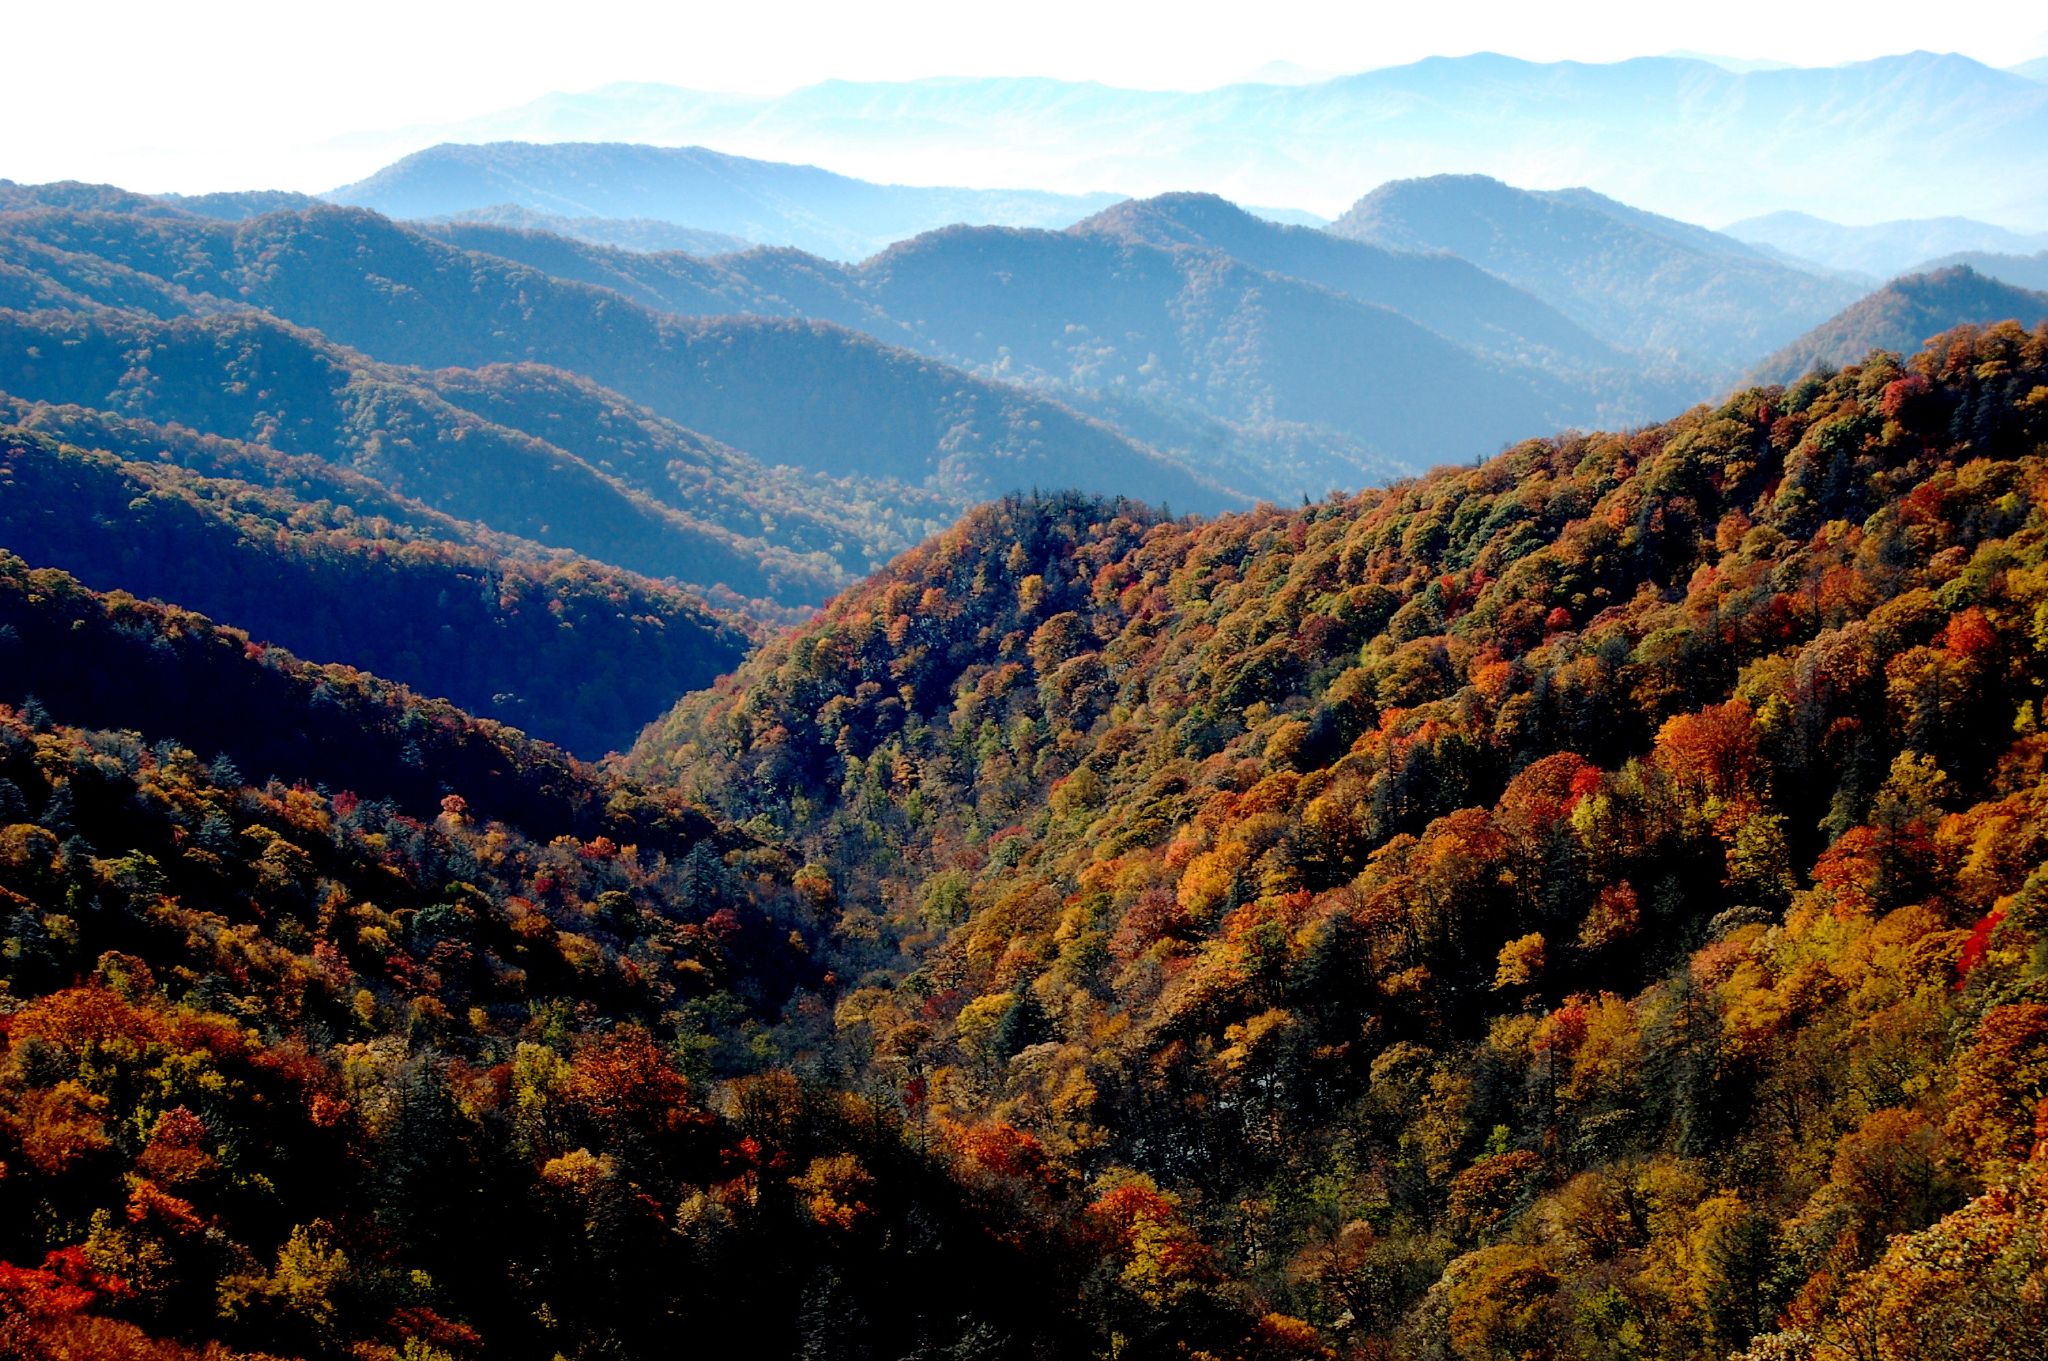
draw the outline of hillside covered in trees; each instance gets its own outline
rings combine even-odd
[[[2048,1014],[2042,799],[2048,330],[1954,331],[1908,364],[1886,357],[1790,388],[1754,389],[1639,433],[1532,440],[1478,466],[1307,507],[1194,523],[1087,499],[1005,501],[909,556],[648,733],[635,769],[787,836],[832,884],[848,966],[832,1023],[915,1127],[1012,1128],[1115,1195],[1133,1221],[1123,1272],[1163,1299],[1231,1298],[1333,1354],[1465,1358],[2029,1356],[2048,1333],[2042,1297]]]
[[[1630,433],[1567,433],[1382,489],[1204,519],[1077,493],[1009,497],[973,512],[679,704],[625,756],[594,766],[531,734],[605,747],[578,680],[619,697],[698,684],[742,634],[675,588],[487,517],[507,473],[616,479],[618,504],[667,514],[654,450],[740,456],[548,366],[401,369],[262,315],[207,303],[188,317],[14,312],[1,448],[0,845],[0,1350],[36,1361],[451,1361],[658,1358],[690,1338],[722,1352],[795,1357],[1535,1361],[2031,1358],[2048,1332],[2048,880],[2048,328],[1958,329],[1923,352],[1757,389]]]
[[[1764,360],[1752,375],[1756,381],[1794,383],[1811,371],[1842,367],[1878,349],[1911,353],[1930,338],[1956,326],[1996,317],[2016,318],[2027,327],[2048,320],[2048,293],[2032,292],[1984,275],[1965,264],[1894,279]]]
[[[68,571],[91,585],[175,601],[317,660],[348,662],[596,757],[629,745],[640,727],[675,698],[731,669],[750,646],[747,634],[680,591],[595,562],[490,535],[303,460],[205,443],[148,426],[72,432],[105,442],[108,434],[154,445],[183,444],[192,463],[219,452],[223,470],[305,480],[317,500],[240,479],[200,475],[183,466],[83,450],[28,430],[0,424],[0,545],[31,562]]]

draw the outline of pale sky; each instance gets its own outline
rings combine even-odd
[[[679,3],[373,0],[326,6],[275,0],[7,0],[5,114],[0,116],[0,178],[107,180],[145,191],[267,187],[324,190],[343,178],[332,138],[480,115],[545,94],[626,79],[765,94],[829,78],[904,79],[945,75],[1041,75],[1151,88],[1200,89],[1245,78],[1274,60],[1340,73],[1486,49],[1535,60],[1607,61],[1679,49],[1820,66],[1920,48],[1958,52],[1998,67],[2048,54],[2048,11],[2030,0],[1935,6],[1924,0],[1725,0],[1690,6],[1515,0],[1365,2],[1033,0],[1009,5],[930,0]]]

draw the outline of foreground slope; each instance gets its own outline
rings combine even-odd
[[[1181,1245],[1170,1255],[1133,1248],[1127,1269],[1164,1293],[1221,1278],[1350,1355],[1722,1358],[1756,1344],[1755,1357],[1934,1354],[1953,1336],[2018,1361],[2043,1340],[2040,1115],[2048,1098],[2048,885],[2047,670],[2033,624],[2048,597],[2048,333],[2005,325],[1783,388],[1754,389],[1656,428],[1528,442],[1485,464],[1318,505],[1193,523],[1091,500],[1005,501],[916,552],[648,732],[639,768],[783,830],[829,875],[862,977],[834,1012],[846,1043],[916,1120],[1019,1127],[1096,1177],[1141,1177],[1148,1232]],[[1960,1277],[1945,1264],[1964,1242],[1983,1255]]]
[[[1111,1276],[1091,1280],[1093,1238],[1044,1212],[1069,1192],[990,1145],[981,1160],[949,1143],[906,1143],[883,1108],[767,1068],[768,1026],[819,973],[817,927],[786,855],[668,795],[607,776],[528,738],[349,669],[309,666],[182,610],[104,595],[0,553],[0,1313],[0,1351],[25,1361],[345,1358],[374,1361],[671,1355],[680,1336],[721,1352],[803,1355],[848,1339],[881,1354],[1081,1355],[1104,1347],[1113,1318],[1080,1309],[1122,1292]]]

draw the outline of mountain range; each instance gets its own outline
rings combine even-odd
[[[723,154],[698,146],[508,142],[483,145],[442,144],[409,155],[363,180],[326,194],[331,201],[371,208],[394,218],[434,218],[505,205],[562,218],[655,219],[771,245],[795,246],[831,258],[859,259],[913,234],[958,222],[1063,226],[1115,201],[1115,194],[1065,195],[1038,191],[925,188],[870,183],[817,168]]]
[[[2028,254],[2048,249],[2048,232],[2022,232],[1962,217],[1945,217],[1848,226],[1799,212],[1781,211],[1735,222],[1724,229],[1727,235],[1831,268],[1884,280],[1965,253]]]
[[[86,296],[169,315],[253,305],[379,360],[427,368],[537,363],[582,375],[681,425],[766,460],[829,475],[888,479],[958,498],[991,495],[1020,485],[1077,483],[1112,492],[1141,481],[1186,504],[1219,507],[1231,496],[1109,430],[1007,386],[989,383],[828,324],[750,317],[688,319],[646,311],[611,292],[550,276],[501,258],[461,251],[363,210],[325,207],[228,224],[178,218],[50,212],[20,216],[4,224],[5,260],[27,279],[53,281],[51,298]],[[26,283],[11,294],[15,305],[41,305]]]
[[[99,186],[10,186],[3,199],[18,211],[0,227],[0,302],[20,308],[114,306],[172,319],[257,307],[387,365],[494,372],[479,387],[502,390],[509,364],[571,373],[671,428],[662,438],[714,443],[787,474],[856,479],[862,505],[885,506],[883,535],[815,532],[819,506],[764,533],[743,518],[726,526],[749,542],[831,558],[830,571],[859,571],[944,506],[1034,484],[1144,493],[1197,510],[1380,480],[1507,441],[1517,430],[1648,419],[1704,395],[1857,300],[1852,279],[1584,190],[1528,191],[1475,175],[1383,184],[1326,230],[1275,223],[1207,194],[1119,202],[1063,230],[957,226],[918,235],[854,264],[781,247],[703,254],[597,244],[575,221],[490,204],[405,226],[364,210],[319,206],[234,218],[266,200],[245,194],[198,208]],[[493,148],[493,164],[542,150],[552,171],[623,193],[619,159],[644,147]],[[711,572],[698,560],[678,579],[791,604],[813,589],[787,570]],[[527,401],[511,423],[546,442],[561,417]],[[664,477],[642,475],[634,490],[697,513]],[[681,560],[651,550],[626,564],[664,576]],[[461,394],[446,380],[424,383],[440,402]],[[654,246],[648,221],[626,229]]]
[[[551,236],[456,224],[425,229],[450,243],[621,292],[652,308],[695,316],[741,312],[821,318],[992,376],[1037,387],[1200,461],[1201,451],[1144,420],[1138,409],[1187,412],[1269,452],[1292,431],[1322,431],[1332,457],[1264,471],[1241,460],[1205,468],[1221,482],[1280,497],[1432,463],[1459,445],[1497,444],[1519,421],[1553,424],[1646,413],[1685,397],[1623,373],[1631,359],[1543,303],[1458,259],[1393,251],[1259,219],[1213,196],[1184,195],[1121,205],[1062,232],[958,226],[905,241],[855,267],[781,250],[706,259],[599,249]]]
[[[1246,202],[1294,205],[1332,216],[1369,185],[1453,168],[1549,188],[1592,183],[1661,214],[1722,223],[1788,208],[1862,221],[1961,214],[2028,228],[2048,219],[2048,85],[1958,56],[1915,52],[1835,66],[1736,71],[1703,59],[1655,56],[1610,63],[1533,62],[1487,53],[1423,61],[1306,84],[1243,84],[1196,92],[1145,91],[1038,78],[963,78],[897,82],[830,81],[770,97],[716,94],[651,84],[615,84],[367,142],[398,155],[438,143],[627,141],[710,145],[752,157],[825,163],[877,180],[947,178],[962,184],[1030,184],[1144,195],[1192,187]]]

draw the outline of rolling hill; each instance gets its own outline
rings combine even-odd
[[[311,334],[252,312],[163,322],[127,313],[0,312],[0,391],[21,399],[111,412],[326,460],[446,514],[653,576],[794,604],[818,602],[849,578],[824,550],[800,553],[729,528],[721,519],[758,529],[764,515],[781,514],[796,522],[783,537],[840,543],[841,528],[829,521],[802,523],[802,508],[778,505],[776,479],[727,449],[594,397],[601,410],[640,436],[647,463],[635,468],[602,467],[535,435],[481,418],[437,392],[419,372],[370,362]],[[454,390],[490,381],[443,373],[434,378]]]

